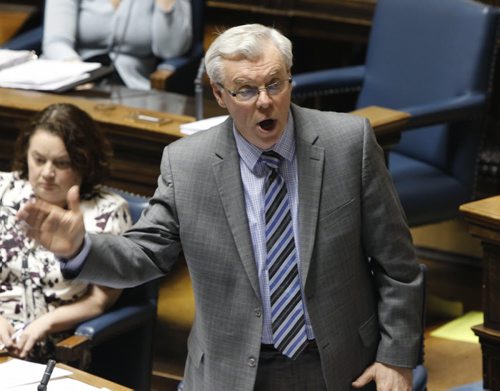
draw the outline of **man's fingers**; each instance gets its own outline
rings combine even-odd
[[[372,365],[365,370],[360,377],[359,377],[351,384],[355,388],[359,388],[363,387],[369,383],[373,380],[374,380],[374,372],[373,365]]]
[[[39,224],[46,218],[50,211],[48,207],[47,203],[41,200],[31,201],[27,203],[17,212],[16,217],[19,221],[24,221],[33,228],[39,228]]]

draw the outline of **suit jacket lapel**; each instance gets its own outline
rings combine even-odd
[[[298,202],[299,240],[300,251],[301,273],[303,284],[306,282],[315,241],[321,191],[323,178],[324,148],[315,145],[318,136],[313,125],[297,106],[292,105],[292,113],[294,118],[297,160],[299,182],[298,193]]]
[[[232,132],[232,120],[227,120],[221,125],[222,129],[218,133],[217,147],[214,158],[213,169],[216,183],[223,206],[230,229],[233,234],[234,241],[240,256],[242,262],[257,297],[260,297],[260,292],[257,271],[249,228],[240,171],[240,164],[236,146]]]

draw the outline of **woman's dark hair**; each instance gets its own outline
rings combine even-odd
[[[28,175],[27,153],[29,146],[30,139],[37,130],[43,130],[61,138],[69,155],[72,168],[79,174],[82,179],[80,190],[81,199],[87,199],[92,197],[95,186],[101,184],[109,173],[110,160],[112,155],[111,146],[92,118],[84,111],[74,105],[65,103],[58,103],[50,105],[34,116],[29,124],[19,135],[16,142],[12,170],[19,171],[22,178],[27,179]]]

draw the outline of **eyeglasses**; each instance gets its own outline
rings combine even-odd
[[[244,87],[238,90],[230,90],[224,87],[223,83],[216,83],[225,90],[236,100],[240,102],[248,102],[252,100],[256,99],[260,92],[265,91],[270,96],[275,96],[283,92],[288,83],[291,83],[292,77],[287,78],[289,79],[283,80],[279,80],[265,86],[261,88],[255,87]]]

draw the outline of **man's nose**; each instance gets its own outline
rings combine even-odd
[[[257,98],[257,106],[260,108],[264,108],[268,107],[271,103],[272,101],[268,93],[267,89],[263,88],[261,90],[260,88]]]

